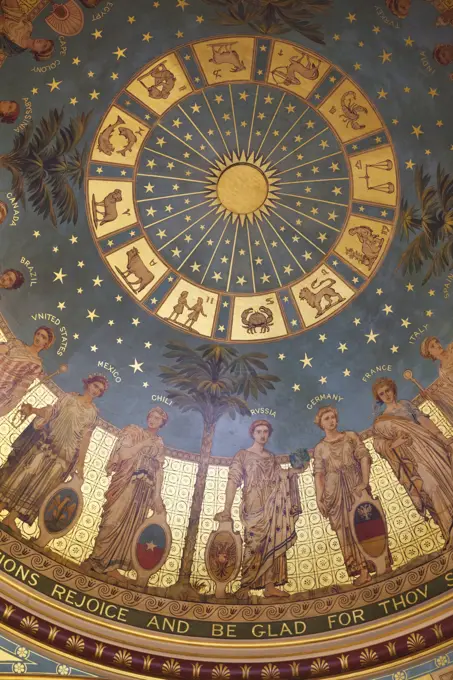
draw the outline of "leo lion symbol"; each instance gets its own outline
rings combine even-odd
[[[305,300],[309,306],[317,310],[316,318],[318,318],[331,308],[340,303],[345,301],[345,298],[333,288],[335,281],[333,278],[328,278],[318,282],[316,278],[311,285],[311,290],[307,287],[302,288],[299,294],[300,300]],[[327,303],[323,310],[322,304],[325,298]]]

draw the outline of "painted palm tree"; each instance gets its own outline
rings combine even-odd
[[[324,35],[320,26],[313,22],[315,15],[325,11],[333,5],[332,0],[205,0],[206,3],[219,8],[219,16],[221,23],[229,25],[247,24],[256,30],[264,34],[282,34],[294,29],[310,40],[320,44],[324,44]]]
[[[63,126],[64,112],[53,109],[35,125],[31,123],[15,137],[12,150],[4,155],[0,155],[0,168],[10,172],[12,181],[11,190],[16,200],[29,201],[36,213],[51,220],[55,227],[59,221],[76,223],[78,216],[78,207],[73,188],[82,186],[86,161],[86,148],[81,151],[77,148],[87,128],[90,113],[71,118],[67,126]]]
[[[201,415],[204,425],[200,452],[200,456],[186,537],[180,569],[178,586],[186,589],[189,585],[195,551],[199,520],[201,513],[208,469],[216,426],[220,419],[225,416],[235,419],[237,414],[244,415],[252,415],[246,401],[250,397],[256,399],[261,395],[266,395],[268,391],[275,389],[274,383],[281,381],[278,377],[267,373],[267,366],[263,361],[268,355],[255,352],[240,354],[235,348],[209,344],[202,345],[194,349],[181,342],[172,342],[166,345],[168,350],[163,356],[173,360],[173,366],[161,366],[160,378],[171,388],[166,391],[172,402],[184,412],[197,412]]]
[[[400,266],[404,274],[411,274],[424,271],[423,285],[433,276],[439,276],[453,267],[453,177],[438,166],[435,185],[431,184],[431,175],[423,173],[423,167],[417,167],[415,173],[415,187],[418,201],[418,205],[409,206],[407,201],[403,201],[399,222],[402,239],[410,241],[400,260]]]

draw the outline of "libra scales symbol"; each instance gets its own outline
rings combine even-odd
[[[368,190],[372,190],[379,191],[383,193],[391,194],[395,192],[395,187],[394,183],[389,181],[373,185],[369,170],[371,168],[386,171],[391,171],[394,167],[393,161],[389,159],[373,164],[365,164],[365,175],[361,178],[366,180],[366,186]],[[363,168],[362,162],[358,160],[354,166],[361,171]]]

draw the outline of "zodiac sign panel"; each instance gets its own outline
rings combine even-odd
[[[201,40],[153,60],[125,87],[125,96],[136,98],[130,109],[120,96],[110,107],[98,129],[92,149],[92,160],[101,163],[106,179],[99,179],[94,168],[87,184],[92,229],[101,252],[123,287],[153,315],[194,335],[217,337],[225,341],[264,341],[301,332],[339,312],[364,287],[383,261],[393,234],[392,219],[376,233],[373,219],[356,220],[354,200],[385,208],[397,206],[399,191],[396,162],[388,131],[373,104],[350,78],[327,75],[334,69],[325,58],[284,40],[269,40],[258,46],[256,37],[238,36],[231,38]],[[355,291],[335,274],[324,274],[330,254],[336,252],[351,270],[351,280],[358,270],[363,275]],[[129,236],[138,236],[149,244],[149,254],[137,253],[125,230],[139,223]],[[294,320],[291,309],[279,301],[291,287],[302,319]],[[107,175],[134,166],[134,180],[115,181]],[[266,82],[257,73],[265,74],[257,58],[267,62]],[[172,287],[162,283],[165,269],[172,278]],[[364,150],[350,143],[363,139]],[[153,304],[146,301],[151,289]]]
[[[345,79],[321,105],[319,109],[330,122],[344,143],[372,133],[382,128],[382,122],[363,94],[350,79]]]
[[[143,104],[157,115],[161,115],[168,109],[191,91],[192,87],[185,72],[184,68],[176,53],[170,53],[160,60],[148,65],[127,87],[127,91]]]
[[[336,246],[335,251],[339,255],[353,267],[357,269],[366,276],[370,274],[378,263],[381,254],[391,236],[391,225],[354,215],[352,215],[349,219],[345,230]]]
[[[274,83],[302,97],[306,97],[312,92],[329,69],[329,65],[327,61],[317,55],[298,46],[289,44],[282,41],[274,41],[272,48],[272,56],[269,68],[268,79],[268,83]]]
[[[109,111],[104,120],[104,124],[95,141],[92,157],[93,160],[101,163],[105,161],[127,165],[134,166],[139,152],[149,130],[148,126],[141,121],[133,117],[128,113],[114,105]]]

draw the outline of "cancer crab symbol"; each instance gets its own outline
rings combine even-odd
[[[256,333],[257,329],[260,328],[262,333],[269,332],[270,328],[273,324],[273,313],[268,307],[260,306],[259,311],[255,311],[252,307],[247,309],[242,312],[241,319],[243,327],[246,328],[248,333]]]

